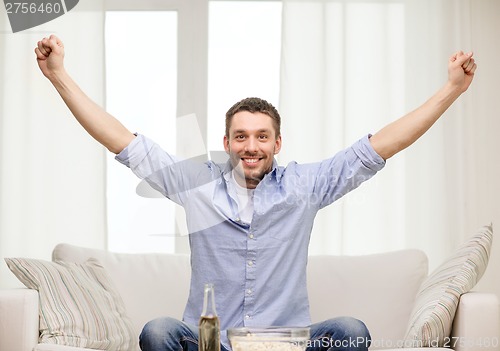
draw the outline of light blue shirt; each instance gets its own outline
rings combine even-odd
[[[373,150],[368,135],[334,156],[321,162],[308,164],[289,163],[286,167],[278,166],[275,161],[271,172],[266,175],[256,188],[253,195],[254,211],[251,223],[244,223],[239,217],[236,190],[230,179],[231,165],[178,159],[162,150],[156,143],[139,134],[116,158],[168,198],[185,208],[191,251],[192,274],[189,296],[183,319],[190,324],[197,325],[202,309],[204,283],[213,283],[215,287],[216,306],[223,330],[234,327],[251,326],[306,326],[311,324],[306,283],[306,270],[309,241],[314,219],[318,210],[330,204],[358,186],[385,166],[385,161]]]

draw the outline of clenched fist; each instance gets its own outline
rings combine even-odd
[[[40,41],[38,41],[35,51],[37,58],[38,65],[45,76],[50,79],[56,75],[64,70],[63,59],[64,61],[64,47],[62,42],[59,38],[52,34],[49,38],[44,38]]]

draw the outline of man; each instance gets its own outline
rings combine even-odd
[[[55,87],[77,120],[97,141],[116,154],[116,158],[168,198],[185,207],[190,240],[192,272],[190,292],[182,322],[168,317],[151,321],[144,327],[140,340],[141,350],[196,350],[198,337],[197,325],[201,310],[204,283],[213,283],[216,288],[216,302],[222,329],[245,326],[311,326],[310,350],[367,350],[371,339],[367,327],[360,321],[346,316],[311,325],[306,287],[306,269],[309,238],[316,213],[371,177],[385,165],[385,160],[409,146],[428,130],[446,110],[471,84],[476,68],[472,53],[457,52],[449,59],[448,82],[423,105],[387,126],[372,136],[368,135],[331,158],[317,163],[301,165],[292,162],[286,167],[279,167],[273,158],[281,150],[280,116],[272,105],[258,98],[248,98],[237,103],[227,112],[224,147],[229,156],[227,164],[216,164],[210,161],[204,164],[179,160],[162,150],[145,136],[131,133],[121,123],[90,100],[79,88],[66,72],[63,65],[64,46],[56,36],[39,41],[35,50],[40,69]],[[228,350],[229,346],[223,332],[222,348]]]

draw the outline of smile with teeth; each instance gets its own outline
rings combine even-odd
[[[257,158],[242,158],[242,162],[243,161],[246,163],[251,164],[256,163],[261,159]]]

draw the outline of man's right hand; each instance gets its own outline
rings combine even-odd
[[[38,41],[35,51],[37,58],[38,65],[42,72],[47,78],[51,79],[55,75],[65,70],[64,69],[63,61],[64,59],[64,47],[62,42],[59,38],[52,34],[49,38],[44,38],[40,41]]]
[[[110,151],[117,154],[123,150],[136,136],[126,129],[119,121],[109,114],[87,96],[72,79],[66,71],[63,64],[64,58],[64,47],[62,41],[52,34],[49,38],[45,38],[38,42],[35,51],[39,67],[45,76],[49,79],[79,123],[84,127],[87,132]]]

